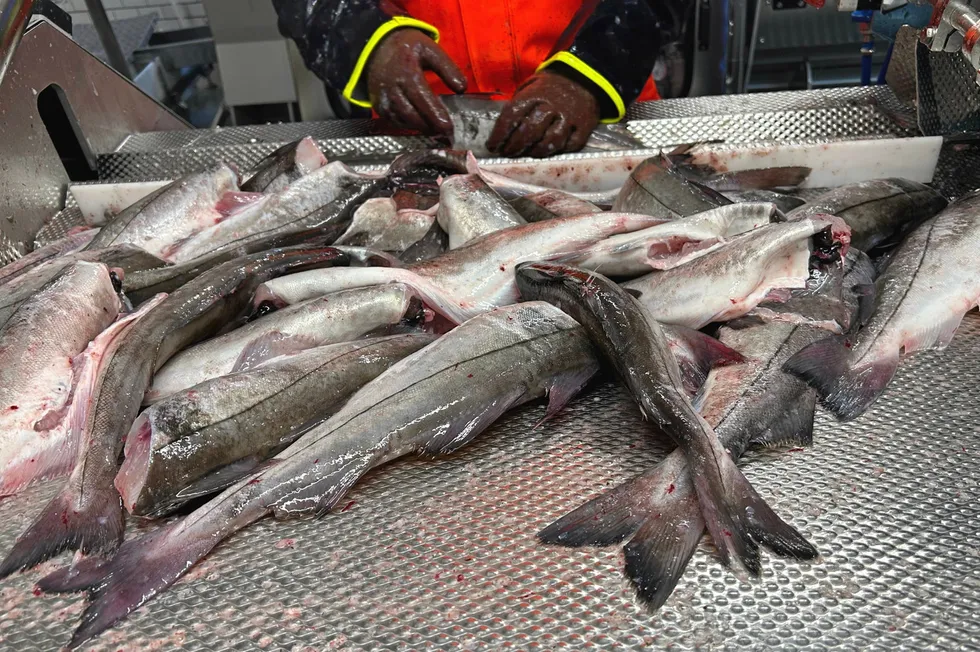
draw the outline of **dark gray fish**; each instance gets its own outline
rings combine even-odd
[[[368,470],[413,452],[428,456],[455,452],[481,433],[509,409],[547,395],[551,415],[580,390],[598,369],[596,357],[580,325],[549,304],[534,302],[497,309],[474,318],[392,367],[360,390],[333,417],[304,434],[261,471],[230,488],[182,520],[124,544],[112,560],[104,564],[87,560],[43,579],[38,586],[45,591],[93,589],[91,601],[69,645],[76,646],[104,630],[170,586],[221,541],[268,514],[280,518],[325,516]]]
[[[40,247],[0,268],[0,284],[6,283],[36,267],[53,259],[64,255],[73,253],[86,246],[98,232],[98,229],[88,229],[64,237],[44,246]]]
[[[732,202],[719,193],[689,179],[676,168],[664,154],[645,160],[633,170],[621,189],[612,207],[613,212],[624,212],[637,213],[664,218],[682,217],[706,211]]]
[[[920,226],[905,239],[878,280],[875,310],[868,322],[854,337],[830,337],[807,348],[786,363],[785,370],[805,380],[819,392],[822,404],[842,420],[854,419],[864,413],[882,394],[896,372],[902,356],[921,350],[946,347],[966,313],[976,307],[980,298],[980,276],[977,272],[977,252],[980,247],[980,193],[974,192],[956,201],[938,215]]]
[[[947,200],[938,192],[926,185],[898,178],[892,178],[863,182],[834,188],[787,214],[787,219],[792,220],[824,213],[835,215],[844,220],[851,228],[851,245],[869,254],[876,248],[897,244],[904,236],[926,220],[934,216],[947,205]]]
[[[220,248],[199,258],[175,265],[169,265],[147,269],[126,275],[123,280],[123,288],[126,295],[134,304],[138,304],[161,292],[170,293],[207,271],[230,260],[246,255],[281,247],[298,246],[316,247],[329,245],[346,227],[342,222],[323,227],[282,233],[275,233],[269,236],[249,241],[244,244],[235,243]]]
[[[761,573],[758,542],[779,554],[800,559],[814,559],[818,553],[797,530],[783,521],[757,493],[735,464],[709,423],[698,414],[684,391],[680,371],[660,326],[632,296],[607,278],[563,265],[529,263],[517,267],[517,278],[522,296],[552,302],[578,321],[630,391],[645,418],[652,422],[656,430],[671,437],[678,445],[690,469],[696,496],[708,530],[725,564],[738,563],[755,577]],[[694,542],[701,537],[698,529]]]
[[[213,334],[227,322],[246,310],[256,287],[272,277],[292,271],[347,263],[345,255],[328,248],[309,250],[274,250],[230,261],[203,274],[172,294],[126,331],[108,360],[104,360],[100,377],[92,390],[77,463],[65,489],[48,503],[28,529],[18,539],[0,566],[0,578],[20,569],[33,566],[69,548],[89,553],[110,553],[122,542],[124,524],[121,502],[113,484],[124,437],[139,412],[140,405],[153,373],[178,351]]]
[[[603,494],[552,523],[537,535],[543,543],[575,547],[616,545],[630,538],[625,548],[625,572],[642,601],[653,611],[665,603],[683,573],[706,529],[686,457],[679,448],[650,470]],[[734,461],[752,444],[767,446],[810,445],[816,395],[801,382],[782,372],[780,366],[794,353],[822,336],[823,331],[810,326],[743,318],[719,329],[721,343],[739,350],[750,360],[744,364],[714,369],[708,377],[702,414]]]
[[[278,192],[297,179],[314,170],[326,166],[327,160],[311,137],[306,137],[300,140],[284,145],[271,153],[260,161],[242,177],[246,180],[240,185],[243,192]]]
[[[217,492],[255,471],[261,463],[287,446],[310,427],[332,415],[355,392],[399,360],[436,340],[434,335],[417,333],[367,339],[320,347],[270,360],[254,369],[212,379],[174,395],[144,411],[134,423],[126,440],[125,459],[114,482],[128,511],[136,516],[160,517],[191,499]]]
[[[769,202],[775,205],[784,214],[789,212],[805,204],[805,200],[795,196],[769,190],[761,189],[756,189],[752,190],[726,191],[722,194],[735,203],[750,202]]]

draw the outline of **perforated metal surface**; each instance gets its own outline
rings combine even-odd
[[[555,420],[535,430],[544,408],[538,404],[511,414],[460,454],[438,461],[404,460],[376,471],[353,489],[338,512],[318,521],[260,522],[223,544],[185,580],[147,606],[144,611],[97,640],[91,649],[280,650],[375,649],[545,649],[628,648],[871,649],[975,648],[980,645],[980,549],[975,532],[980,513],[980,387],[975,380],[980,358],[980,318],[971,314],[946,352],[920,354],[908,361],[879,405],[855,423],[841,425],[820,414],[812,450],[753,455],[745,473],[763,495],[818,546],[823,558],[809,565],[765,557],[763,579],[741,583],[705,549],[698,552],[666,607],[654,616],[637,607],[620,574],[621,556],[617,549],[562,549],[538,545],[533,533],[567,510],[658,461],[667,447],[649,434],[629,398],[614,385],[603,384],[588,391]],[[1,588],[0,643],[7,649],[51,650],[66,640],[82,605],[80,598],[33,597],[30,585],[41,573],[33,572],[6,581]],[[5,549],[55,487],[48,486],[0,503],[0,545]]]

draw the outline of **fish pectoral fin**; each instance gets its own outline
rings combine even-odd
[[[266,196],[264,193],[258,192],[234,191],[227,191],[218,200],[215,205],[215,209],[219,214],[221,219],[219,221],[226,219],[232,215]]]
[[[587,384],[594,375],[598,369],[594,366],[590,366],[580,369],[575,369],[552,378],[548,386],[548,404],[545,416],[532,427],[536,429],[560,412]]]
[[[182,502],[198,497],[214,493],[229,486],[250,475],[264,469],[263,459],[254,456],[250,456],[218,468],[178,491],[175,497]]]
[[[650,611],[658,610],[667,600],[676,586],[704,533],[704,525],[696,498],[688,483],[686,493],[677,492],[655,513],[649,515],[623,550],[625,564],[624,573],[636,591],[639,598]]]
[[[511,389],[489,404],[470,405],[453,415],[449,421],[445,422],[437,429],[433,429],[432,436],[416,450],[420,456],[434,456],[453,453],[474,439],[509,409],[520,402],[527,391],[523,385]]]
[[[341,457],[331,463],[332,468],[327,468],[316,472],[317,479],[285,495],[269,507],[276,520],[300,517],[320,518],[329,513],[361,477],[377,463],[376,455],[369,453],[363,453],[346,457]]]
[[[715,338],[697,330],[678,325],[666,325],[662,327],[669,340],[678,342],[684,351],[691,355],[675,355],[681,372],[684,389],[696,404],[703,400],[701,393],[708,375],[712,369],[745,362],[744,356]]]
[[[316,345],[315,339],[309,336],[295,335],[289,335],[276,330],[264,334],[249,342],[244,348],[231,369],[231,373],[252,369],[264,362],[276,357],[308,349]]]
[[[752,438],[751,444],[768,448],[774,448],[786,446],[796,446],[809,447],[813,440],[813,426],[816,397],[815,391],[807,390],[795,401],[789,405],[786,412],[776,417],[769,425],[766,430]]]

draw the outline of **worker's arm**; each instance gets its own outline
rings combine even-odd
[[[564,151],[576,151],[582,148],[599,122],[615,122],[623,118],[627,106],[637,98],[651,73],[660,48],[661,19],[646,0],[594,0],[583,3],[584,10],[574,17],[549,58],[543,62],[534,76],[523,84],[503,111],[487,144],[491,150],[509,156],[531,155],[545,156]]]
[[[412,17],[393,13],[382,0],[272,0],[279,17],[279,30],[295,41],[308,68],[333,88],[341,89],[344,97],[357,106],[373,108],[378,114],[398,124],[428,132],[451,132],[452,127],[447,111],[434,95],[424,77],[424,70],[434,70],[449,87],[458,92],[465,91],[466,81],[462,73],[437,44],[439,35],[437,29]]]

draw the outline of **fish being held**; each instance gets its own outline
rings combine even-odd
[[[523,297],[550,301],[578,321],[630,391],[645,418],[651,422],[656,430],[671,437],[678,445],[688,466],[705,524],[725,564],[737,563],[757,577],[762,571],[757,543],[762,543],[778,554],[803,559],[813,559],[818,553],[797,530],[780,519],[742,474],[709,424],[696,411],[684,391],[680,372],[661,327],[638,302],[620,287],[603,276],[563,265],[528,263],[518,267],[517,278]],[[697,529],[693,536],[696,544],[702,530]]]
[[[79,426],[81,446],[75,468],[65,488],[46,505],[28,529],[18,539],[0,566],[0,578],[20,569],[33,566],[68,548],[81,550],[86,553],[110,553],[122,541],[124,524],[121,502],[113,484],[124,437],[138,414],[142,398],[154,372],[179,350],[213,334],[243,311],[257,285],[273,276],[295,270],[346,262],[346,256],[330,248],[309,250],[274,250],[230,261],[203,274],[169,296],[125,331],[103,358],[96,381],[90,395],[83,399],[92,405],[85,412],[85,423]]]
[[[956,201],[910,234],[896,251],[890,263],[877,281],[875,309],[868,322],[854,337],[831,337],[811,345],[786,363],[785,370],[805,380],[819,392],[822,404],[842,420],[854,419],[864,413],[882,394],[897,370],[902,356],[921,350],[945,347],[952,338],[964,315],[977,306],[980,299],[980,276],[977,272],[976,252],[980,246],[980,193],[974,192]]]
[[[41,580],[38,585],[42,591],[91,590],[92,599],[71,641],[72,648],[101,632],[173,584],[222,540],[268,514],[280,518],[325,515],[369,469],[410,453],[425,455],[448,454],[466,445],[509,409],[545,395],[549,398],[548,415],[553,414],[584,386],[599,367],[582,327],[569,317],[549,304],[535,302],[506,307],[478,316],[395,365],[357,392],[335,415],[299,438],[261,471],[230,488],[182,520],[124,544],[108,563],[90,558]]]
[[[412,333],[324,346],[270,360],[251,370],[215,378],[173,395],[143,412],[133,425],[126,439],[125,458],[115,482],[127,510],[136,516],[159,517],[189,500],[221,490],[255,471],[262,462],[291,443],[307,429],[335,412],[351,395],[397,361],[436,340],[432,334]]]
[[[116,282],[104,264],[75,262],[20,305],[0,331],[0,493],[6,495],[14,493],[35,479],[68,473],[74,460],[65,420],[75,380],[73,366],[88,344],[115,319],[122,306],[114,286]]]

